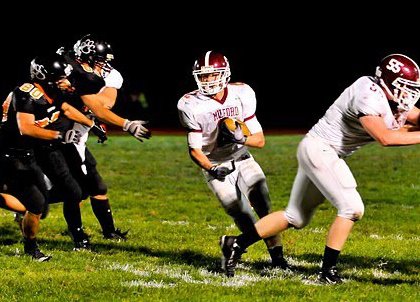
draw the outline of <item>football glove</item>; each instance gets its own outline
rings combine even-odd
[[[148,139],[151,137],[151,133],[147,128],[142,125],[144,125],[148,123],[147,121],[137,120],[133,121],[127,120],[125,120],[123,128],[123,130],[128,132],[141,142],[143,142],[143,139]]]
[[[232,167],[230,170],[228,167],[217,165],[212,166],[208,171],[209,174],[216,179],[220,181],[224,181],[226,176],[233,172],[235,169],[235,165],[233,160],[232,163]]]
[[[68,144],[73,143],[77,144],[80,142],[81,136],[81,132],[77,130],[71,129],[66,132],[61,132],[58,137],[58,141],[59,140],[64,144]]]
[[[223,146],[229,143],[245,144],[247,138],[250,134],[249,130],[245,124],[246,123],[230,118],[225,118],[220,121],[219,129],[220,127],[219,138],[218,136],[219,145]]]
[[[107,139],[107,135],[105,126],[102,124],[97,123],[97,122],[96,118],[94,121],[94,125],[91,127],[90,131],[92,131],[92,133],[98,137],[97,143],[104,143]]]

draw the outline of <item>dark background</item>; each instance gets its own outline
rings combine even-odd
[[[125,110],[131,92],[142,91],[150,107],[137,115],[141,118],[150,120],[150,129],[180,129],[176,107],[177,101],[183,94],[197,88],[191,73],[192,64],[198,55],[209,49],[220,51],[229,59],[232,72],[231,81],[244,82],[252,86],[258,96],[257,116],[265,129],[306,129],[316,122],[344,88],[363,75],[372,75],[381,58],[390,53],[404,53],[419,62],[420,55],[418,39],[415,14],[408,18],[395,17],[389,18],[378,12],[366,12],[364,8],[344,16],[346,6],[327,13],[320,6],[312,7],[302,4],[302,8],[296,7],[292,10],[281,8],[281,3],[273,7],[263,5],[248,7],[241,6],[231,9],[214,4],[207,8],[191,7],[187,10],[180,6],[159,3],[162,7],[147,10],[143,8],[119,7],[94,8],[88,12],[67,7],[48,14],[29,11],[4,18],[1,22],[2,44],[1,48],[2,68],[0,87],[0,98],[5,98],[8,92],[28,76],[29,62],[35,55],[54,50],[63,45],[71,45],[86,33],[102,36],[112,44],[116,58],[115,67],[124,75],[124,85],[115,110],[123,116],[132,115],[136,109]]]

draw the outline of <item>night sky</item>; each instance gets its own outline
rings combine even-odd
[[[342,90],[362,75],[372,75],[381,58],[391,53],[404,53],[420,63],[420,50],[419,35],[413,36],[408,23],[399,26],[373,18],[367,18],[365,23],[360,16],[344,17],[338,15],[327,18],[297,11],[290,12],[275,10],[269,7],[248,8],[246,12],[231,10],[225,12],[221,9],[205,13],[201,10],[170,14],[173,7],[165,7],[165,11],[130,10],[126,7],[107,13],[96,11],[92,18],[75,17],[77,11],[73,10],[63,15],[64,10],[51,16],[34,15],[30,12],[10,20],[1,20],[1,44],[2,72],[0,86],[0,98],[4,98],[18,83],[27,79],[30,61],[35,55],[54,50],[63,45],[71,45],[84,34],[89,33],[103,37],[111,43],[116,57],[115,67],[125,76],[121,98],[134,89],[143,91],[150,106],[145,118],[150,119],[150,128],[180,128],[176,107],[178,99],[185,93],[197,88],[191,74],[193,62],[198,55],[207,50],[216,50],[223,53],[229,59],[232,72],[231,81],[245,82],[253,87],[257,96],[257,116],[265,129],[284,128],[307,128],[317,121]],[[25,30],[16,29],[17,21]]]

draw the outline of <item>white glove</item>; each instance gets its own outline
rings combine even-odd
[[[123,128],[123,130],[128,132],[141,142],[143,142],[142,138],[147,139],[151,138],[151,133],[147,128],[142,125],[144,125],[148,123],[147,121],[137,120],[133,121],[125,120]]]
[[[60,133],[58,137],[59,140],[64,144],[68,144],[72,143],[77,144],[80,142],[81,136],[81,132],[77,130],[71,129],[64,133]]]
[[[105,85],[106,87],[110,87],[118,89],[120,89],[123,83],[123,78],[119,71],[115,70],[117,69],[112,69],[106,76],[104,79],[105,81]]]

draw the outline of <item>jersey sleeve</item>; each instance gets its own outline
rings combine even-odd
[[[185,96],[179,100],[178,105],[178,109],[179,119],[182,126],[189,131],[197,132],[201,132],[201,127],[195,117],[192,109],[191,108],[190,103],[188,99],[188,96]]]
[[[376,116],[380,116],[382,112],[382,106],[380,90],[381,88],[377,84],[370,82],[372,83],[366,83],[363,87],[359,87],[356,94],[354,99],[353,108],[355,112],[359,117],[369,115]]]
[[[17,112],[21,112],[25,113],[34,114],[35,110],[35,106],[33,101],[29,94],[20,90],[21,89],[17,88],[13,92],[11,104],[12,104],[12,108]]]
[[[249,85],[243,84],[241,93],[242,97],[243,115],[244,121],[251,133],[251,134],[263,131],[262,130],[262,127],[258,120],[256,116],[256,104],[257,104],[255,92]]]
[[[178,110],[180,122],[182,126],[186,129],[188,133],[187,138],[188,142],[188,146],[193,149],[201,149],[203,144],[202,139],[202,130],[200,125],[196,119],[190,105],[191,105],[188,94],[186,95],[178,101]]]

